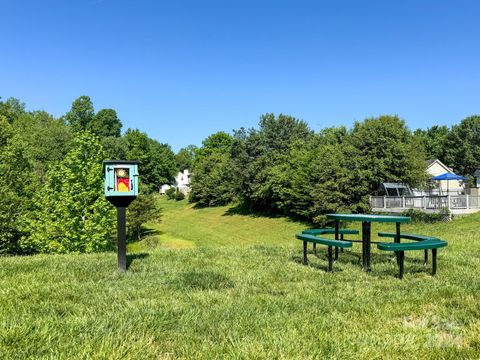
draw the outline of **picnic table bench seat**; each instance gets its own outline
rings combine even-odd
[[[316,236],[321,235],[334,235],[335,233],[335,229],[333,228],[318,228],[316,229],[310,229],[304,230],[303,229],[302,234],[307,234]],[[355,235],[359,233],[357,230],[347,229],[339,229],[338,232],[340,236],[341,240],[343,240],[344,239],[344,235]],[[335,247],[335,260],[339,259],[338,258],[338,247]],[[316,243],[313,243],[313,249],[316,256],[317,254]],[[343,248],[339,248],[342,250],[343,252]]]
[[[399,238],[404,239],[413,240],[417,242],[402,243],[398,242],[378,243],[377,245],[378,249],[385,251],[392,251],[396,253],[397,257],[397,262],[399,266],[399,279],[403,278],[404,266],[404,251],[425,250],[425,264],[427,263],[428,257],[428,250],[432,250],[432,275],[435,275],[437,267],[436,258],[438,248],[446,247],[449,244],[445,241],[434,237],[414,234],[402,233]],[[390,233],[382,232],[378,234],[381,237],[386,237],[397,238],[397,233]]]
[[[338,240],[330,239],[319,237],[314,235],[301,233],[296,235],[297,239],[303,241],[303,253],[304,251],[303,263],[306,264],[308,263],[307,252],[307,245],[310,241],[310,243],[324,245],[328,246],[328,271],[332,271],[333,265],[333,247],[338,248],[348,248],[352,247],[352,242],[344,240]]]
[[[419,241],[429,240],[434,239],[438,239],[438,238],[430,236],[406,233],[401,233],[399,238],[405,239]],[[390,232],[379,232],[378,235],[380,237],[387,237],[394,238],[396,237],[396,233]]]
[[[335,234],[335,229],[333,228],[320,228],[318,229],[310,229],[304,230],[303,229],[302,234],[318,235],[331,234]],[[339,229],[339,234],[342,235],[352,234],[355,235],[359,233],[357,230],[347,229]]]
[[[400,235],[400,239],[404,239],[418,241],[432,240],[437,240],[437,238],[430,236],[421,235],[417,234],[405,233],[401,233]],[[378,235],[380,237],[386,237],[393,238],[395,239],[397,235],[393,232],[379,232]],[[428,249],[424,249],[424,265],[428,265]]]

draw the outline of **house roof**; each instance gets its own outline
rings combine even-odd
[[[447,166],[442,162],[438,159],[429,159],[431,160],[427,160],[427,167],[429,167],[433,165],[435,163],[437,163],[443,167],[449,172],[454,173],[452,168],[451,168]]]

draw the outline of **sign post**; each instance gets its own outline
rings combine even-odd
[[[105,196],[108,201],[117,208],[117,254],[119,271],[123,272],[127,271],[126,251],[126,209],[129,205],[138,195],[138,161],[112,160],[103,161],[105,181],[104,182]]]

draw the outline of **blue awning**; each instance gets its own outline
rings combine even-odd
[[[434,177],[432,177],[432,180],[466,180],[468,179],[462,176],[451,173],[445,173]]]

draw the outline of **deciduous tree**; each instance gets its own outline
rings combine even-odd
[[[190,145],[184,148],[181,148],[175,156],[175,158],[177,165],[177,169],[181,172],[187,169],[191,170],[192,168],[195,157],[195,155],[198,150],[197,146],[193,145]]]
[[[452,167],[457,174],[468,176],[472,177],[476,169],[480,164],[480,116],[476,115],[472,115],[462,120],[459,125],[454,125],[447,137],[445,145],[445,160],[446,164]]]
[[[0,254],[7,253],[15,253],[19,252],[18,241],[24,234],[25,217],[29,210],[31,204],[29,191],[31,190],[31,169],[30,164],[25,154],[25,146],[13,127],[3,115],[0,115],[0,172],[2,181],[0,188]]]
[[[94,109],[93,104],[89,96],[84,95],[76,99],[72,104],[70,111],[65,115],[65,119],[68,124],[76,131],[86,130],[89,129],[94,118]]]
[[[120,137],[121,133],[122,124],[120,120],[117,115],[116,111],[112,109],[100,109],[93,117],[88,127],[89,131],[101,138],[106,137]]]
[[[43,187],[38,190],[35,195],[35,207],[29,223],[30,236],[21,242],[22,247],[28,251],[51,253],[90,252],[105,250],[111,247],[114,230],[114,208],[105,200],[103,192],[103,175],[102,164],[105,154],[97,138],[87,132],[80,132],[74,140],[72,149],[62,161],[49,169],[47,179]]]

